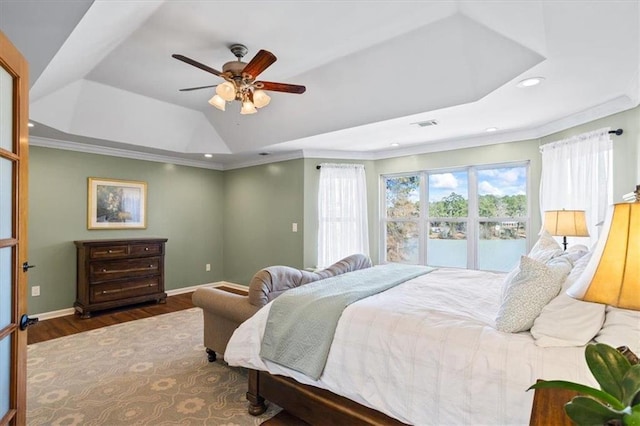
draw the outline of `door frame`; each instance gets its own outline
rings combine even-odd
[[[13,293],[11,323],[0,332],[0,338],[12,337],[11,355],[10,400],[9,412],[0,420],[0,424],[6,423],[20,425],[26,424],[26,386],[27,332],[20,330],[20,317],[27,312],[27,275],[20,266],[27,261],[28,178],[28,100],[29,86],[28,65],[25,59],[4,34],[0,30],[0,64],[13,78],[13,153],[1,149],[0,156],[13,162],[14,166],[13,176],[12,213],[12,238],[0,240],[0,247],[14,247],[12,259],[12,289]]]

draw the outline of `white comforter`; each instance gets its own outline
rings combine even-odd
[[[506,334],[494,329],[494,320],[499,307],[503,274],[486,272],[443,268],[352,304],[344,311],[337,328],[324,372],[318,381],[260,358],[260,345],[270,305],[264,307],[236,330],[227,347],[224,358],[231,366],[242,366],[291,377],[300,382],[327,389],[407,423],[419,425],[444,424],[528,424],[533,393],[524,391],[538,379],[564,379],[597,386],[584,362],[584,347],[552,348],[537,347],[530,333]]]

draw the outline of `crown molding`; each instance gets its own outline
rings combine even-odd
[[[296,159],[305,158],[303,155],[303,151],[299,150],[295,151],[277,154],[272,154],[266,155],[254,160],[242,161],[234,163],[224,165],[223,170],[231,170],[267,164]]]
[[[147,153],[116,148],[105,147],[74,142],[39,137],[31,136],[29,139],[29,144],[35,146],[88,153],[140,160],[158,162],[217,170],[224,170],[223,164],[218,163],[208,162]]]

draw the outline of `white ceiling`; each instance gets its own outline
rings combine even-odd
[[[265,160],[258,153],[269,152],[271,160],[299,155],[377,158],[540,137],[565,128],[637,106],[640,98],[640,1],[553,1],[549,0],[435,1],[210,1],[0,0],[0,29],[11,38],[31,63],[30,119],[37,124],[31,131],[43,144],[60,140],[79,144],[90,150],[109,149],[199,162],[206,167],[229,168]],[[215,89],[179,93],[180,88],[217,84],[222,79],[170,57],[177,52],[221,71],[223,63],[236,59],[227,48],[235,42],[248,46],[247,63],[261,48],[271,51],[279,58],[258,79],[305,85],[308,91],[301,95],[272,92],[272,103],[254,115],[240,115],[237,101],[228,105],[225,113],[207,104]],[[522,78],[544,76],[543,84],[526,90],[515,86]],[[432,118],[440,124],[424,128],[411,124]],[[498,127],[496,132],[486,133],[488,127]],[[214,154],[205,161],[203,153]]]

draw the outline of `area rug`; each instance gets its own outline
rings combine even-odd
[[[202,311],[199,307],[106,327],[28,346],[27,377],[27,420],[29,425],[209,425],[232,426],[257,425],[275,415],[281,409],[272,404],[264,415],[254,417],[248,414],[246,401],[247,377],[245,370],[229,367],[220,359],[213,363],[208,363],[203,344]]]

